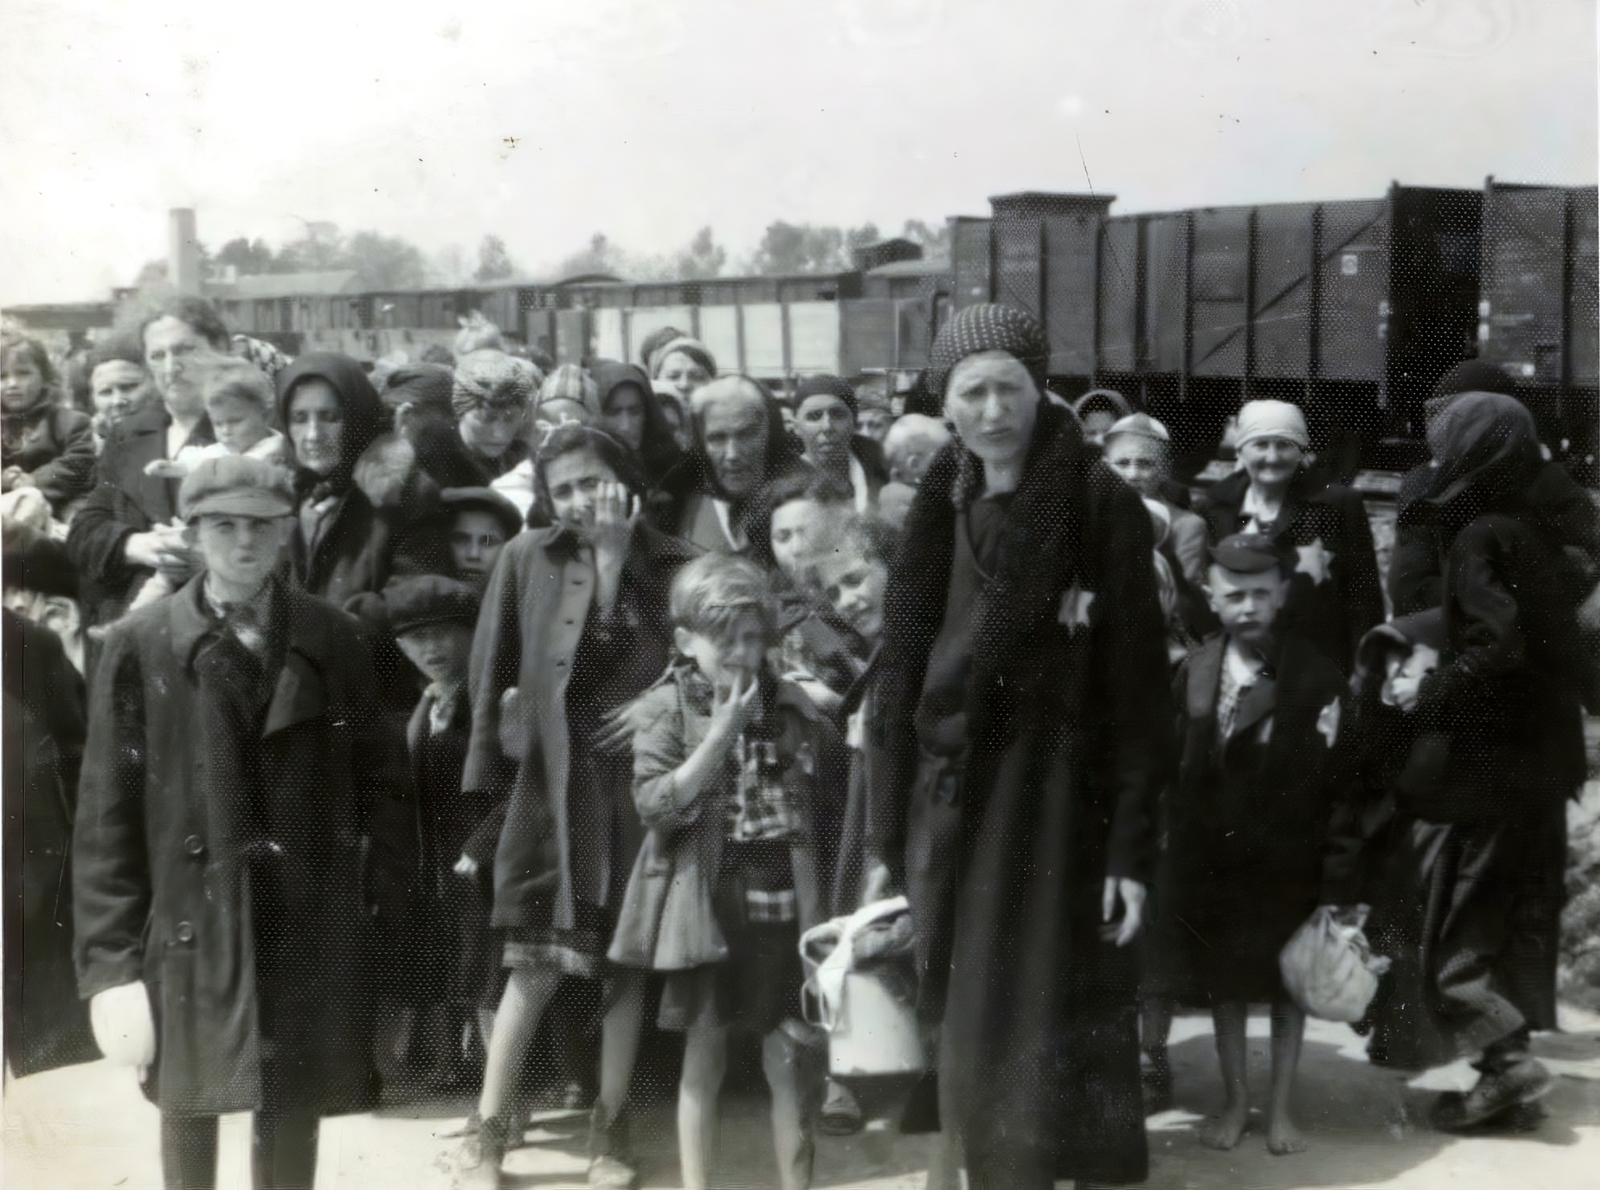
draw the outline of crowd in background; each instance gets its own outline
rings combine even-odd
[[[4,440],[6,1057],[14,1076],[105,1055],[134,1066],[158,1107],[168,1186],[213,1185],[218,1113],[253,1109],[256,1185],[310,1185],[320,1117],[434,1095],[479,1093],[449,1175],[461,1186],[494,1186],[535,1105],[591,1108],[591,1185],[635,1185],[629,1109],[653,1082],[675,1087],[681,1176],[697,1188],[714,1176],[719,1091],[745,1037],[770,1090],[778,1185],[809,1186],[816,1129],[846,1135],[863,1126],[856,1094],[824,1071],[825,1036],[805,1019],[799,939],[809,927],[904,892],[913,928],[900,953],[935,1061],[902,1124],[942,1130],[937,1185],[1123,1184],[1146,1175],[1145,1114],[1172,1105],[1166,1033],[1178,1005],[1211,1010],[1227,1107],[1200,1139],[1230,1149],[1247,1130],[1245,1020],[1252,1004],[1272,1010],[1271,1152],[1302,1149],[1290,1102],[1306,1009],[1285,987],[1278,956],[1313,915],[1359,927],[1391,968],[1361,1023],[1374,1061],[1415,1069],[1473,1055],[1483,1078],[1434,1109],[1438,1128],[1531,1127],[1550,1076],[1528,1051],[1530,1031],[1552,1028],[1567,803],[1584,780],[1582,709],[1600,710],[1596,648],[1597,502],[1544,453],[1508,376],[1470,360],[1441,377],[1428,408],[1430,460],[1400,481],[1395,546],[1382,575],[1363,498],[1320,467],[1302,411],[1282,400],[1245,402],[1205,483],[1174,476],[1169,429],[1110,389],[1067,400],[1049,391],[1039,324],[1004,305],[959,310],[937,337],[929,370],[904,392],[887,376],[798,376],[783,391],[719,368],[704,344],[671,327],[643,342],[638,358],[553,366],[479,320],[416,361],[281,351],[230,332],[204,300],[171,295],[125,311],[117,331],[67,360],[13,327],[0,344]]]

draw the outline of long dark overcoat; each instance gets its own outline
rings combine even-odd
[[[5,609],[3,615],[4,718],[3,789],[4,825],[4,1054],[14,1076],[20,1077],[63,1065],[94,1060],[100,1055],[90,1034],[87,1008],[77,999],[72,959],[72,900],[70,850],[79,771],[85,736],[84,682],[68,661],[57,635]]]
[[[930,906],[915,879],[909,887],[921,953],[950,955],[922,972],[924,1004],[944,1000],[940,1081],[944,1125],[959,1130],[970,1158],[1041,1160],[1061,1176],[1120,1182],[1143,1180],[1147,1165],[1135,1022],[1136,947],[1119,948],[1099,937],[1102,887],[1107,875],[1148,880],[1154,787],[1172,746],[1168,667],[1152,561],[1152,528],[1140,499],[1088,448],[1067,413],[1042,403],[1020,487],[1011,501],[997,568],[976,630],[967,704],[970,745],[964,787],[955,799],[956,841],[927,861],[957,890],[952,898]],[[944,615],[956,530],[952,491],[961,472],[981,475],[981,466],[952,444],[935,460],[916,497],[886,596],[886,636],[881,666],[882,709],[869,731],[876,765],[885,766],[870,809],[872,849],[895,867],[910,867],[917,822],[927,817],[938,791],[917,787],[918,746],[914,720],[929,654]]]
[[[1278,618],[1278,628],[1297,635],[1349,675],[1358,643],[1369,629],[1384,619],[1384,606],[1371,529],[1360,494],[1351,489],[1326,482],[1302,469],[1293,479],[1278,518],[1269,532],[1293,567],[1288,592]],[[1213,543],[1241,530],[1243,504],[1250,481],[1242,470],[1215,483],[1195,509],[1204,517]]]
[[[368,654],[350,617],[284,581],[288,643],[263,720],[258,753],[268,834],[259,838],[238,808],[247,777],[216,762],[227,751],[205,738],[196,661],[212,625],[202,608],[201,576],[168,598],[128,615],[110,631],[94,682],[75,836],[76,955],[81,996],[142,979],[150,989],[157,1018],[159,1056],[147,1089],[164,1110],[200,1114],[256,1109],[264,1096],[324,1115],[363,1110],[375,1102],[370,1005],[371,903],[389,858],[371,844],[376,821],[405,815],[410,783],[402,741],[377,708]],[[271,922],[259,920],[251,894],[251,866],[266,854],[283,874]],[[268,997],[275,1017],[273,1066],[281,1081],[263,1092],[261,1010]],[[257,932],[290,944],[275,946],[281,968],[268,987],[257,981]]]

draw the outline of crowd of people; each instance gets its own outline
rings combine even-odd
[[[1410,1069],[1475,1058],[1480,1081],[1434,1105],[1433,1124],[1454,1131],[1531,1126],[1551,1076],[1529,1052],[1530,1032],[1552,1027],[1567,804],[1586,775],[1582,712],[1600,710],[1596,623],[1600,504],[1548,458],[1508,376],[1471,360],[1442,376],[1427,409],[1430,461],[1403,478],[1389,573],[1381,575],[1364,500],[1320,467],[1298,406],[1255,399],[1239,408],[1222,477],[1201,487],[1174,476],[1169,428],[1109,389],[1068,401],[1049,390],[1044,329],[1017,308],[976,304],[949,317],[909,398],[875,377],[805,376],[779,395],[671,327],[642,343],[640,358],[552,366],[478,322],[421,361],[282,353],[230,333],[203,299],[150,299],[72,368],[15,328],[0,343],[5,553],[5,1047],[13,1076],[103,1056],[132,1068],[161,1115],[160,1153],[168,1187],[215,1185],[218,1114],[252,1110],[255,1186],[310,1187],[321,1117],[452,1092],[480,1096],[449,1157],[457,1187],[495,1187],[537,1101],[591,1109],[589,1184],[632,1187],[641,1174],[627,1125],[648,1073],[674,1080],[683,1185],[710,1185],[729,1053],[750,1045],[769,1088],[777,1185],[809,1186],[816,1134],[863,1126],[853,1087],[826,1074],[827,1034],[805,1019],[802,933],[900,893],[909,899],[911,996],[931,1059],[899,1125],[941,1133],[930,1185],[1015,1188],[1136,1183],[1147,1176],[1146,1114],[1172,1105],[1167,1033],[1179,1007],[1212,1012],[1225,1107],[1199,1139],[1228,1150],[1248,1131],[1246,1015],[1270,1009],[1272,1071],[1264,1143],[1277,1155],[1302,1150],[1291,1101],[1307,1010],[1287,989],[1279,955],[1316,914],[1364,933],[1390,967],[1361,1022],[1372,1061]]]

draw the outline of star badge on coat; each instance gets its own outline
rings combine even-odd
[[[1296,546],[1297,559],[1294,573],[1308,575],[1315,585],[1319,586],[1331,576],[1331,563],[1336,555],[1325,548],[1323,540],[1319,537],[1308,545]]]
[[[1068,628],[1073,634],[1080,626],[1087,629],[1091,626],[1090,613],[1091,607],[1096,596],[1094,592],[1085,590],[1076,584],[1063,594],[1058,616],[1058,623]]]

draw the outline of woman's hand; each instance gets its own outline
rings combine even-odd
[[[641,503],[622,483],[601,483],[597,496],[594,521],[589,535],[594,549],[597,574],[597,596],[601,609],[608,611],[615,603],[620,587],[621,571],[638,521],[642,513]]]
[[[862,907],[890,898],[893,880],[888,865],[880,861],[873,863],[868,873],[861,902]]]
[[[1125,946],[1135,938],[1142,924],[1143,909],[1146,898],[1146,890],[1141,883],[1128,879],[1107,876],[1104,883],[1102,903],[1102,918],[1104,923],[1101,932],[1102,940],[1113,941],[1119,947]],[[1114,921],[1116,905],[1119,895],[1125,908],[1120,925]]]
[[[14,465],[4,469],[0,474],[0,485],[6,490],[14,490],[20,488],[35,486],[32,474],[24,470],[19,466]]]

